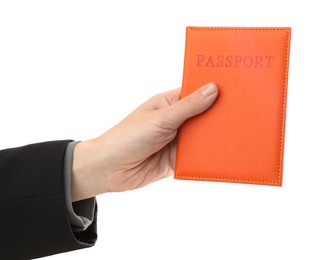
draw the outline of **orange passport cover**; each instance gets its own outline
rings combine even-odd
[[[209,82],[215,82],[219,88],[219,95],[214,105],[208,110],[202,114],[186,121],[179,129],[175,179],[214,181],[244,183],[282,186],[282,180],[287,88],[291,28],[281,27],[260,28],[238,27],[187,27],[182,91],[181,98]]]

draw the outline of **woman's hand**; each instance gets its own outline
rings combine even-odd
[[[154,96],[140,106],[114,127],[102,135],[96,138],[78,143],[74,152],[72,184],[72,199],[75,201],[95,196],[102,193],[122,191],[134,189],[142,187],[157,180],[170,176],[173,172],[175,166],[176,150],[176,140],[177,130],[185,120],[201,113],[208,109],[213,103],[218,95],[218,89],[213,82],[204,86],[188,96],[180,100],[180,89],[176,89]]]

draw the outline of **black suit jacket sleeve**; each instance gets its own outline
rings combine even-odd
[[[0,259],[30,259],[92,246],[95,242],[97,237],[96,230],[96,212],[94,221],[85,232],[73,233],[67,215],[64,193],[63,168],[64,155],[69,141],[55,141],[35,144],[22,147],[4,150],[0,151]]]

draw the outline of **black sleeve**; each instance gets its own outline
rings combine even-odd
[[[29,145],[22,147],[4,150],[0,151],[0,259],[30,259],[93,246],[97,238],[96,227],[96,211],[94,221],[85,232],[81,232],[73,233],[67,215],[64,193],[63,168],[64,155],[69,141],[54,141]]]

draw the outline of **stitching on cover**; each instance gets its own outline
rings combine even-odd
[[[176,176],[187,178],[199,179],[199,180],[203,179],[212,180],[218,180],[235,181],[245,182],[262,183],[270,183],[274,184],[279,182],[273,181],[257,180],[252,180],[229,178],[210,177],[204,177],[194,176],[182,175],[178,175]]]
[[[289,45],[289,36],[290,38],[289,30],[288,30],[286,42],[285,64],[284,81],[283,101],[282,106],[282,118],[281,127],[280,146],[279,162],[278,181],[280,181],[281,172],[282,168],[282,164],[283,142],[284,133],[283,132],[285,122],[284,118],[286,106],[286,94],[287,88],[286,90],[287,82],[287,66],[289,57],[288,53]]]
[[[289,57],[288,58],[289,40],[289,29],[287,28],[279,28],[261,27],[263,28],[251,27],[188,27],[189,29],[194,30],[260,30],[284,30],[288,31],[286,41],[285,67],[284,76],[284,89],[283,93],[282,112],[281,132],[280,139],[280,143],[279,162],[278,177],[277,181],[254,180],[250,180],[230,178],[207,177],[203,177],[188,175],[177,175],[177,177],[191,178],[201,180],[205,179],[208,180],[217,180],[232,181],[236,181],[254,183],[262,183],[273,184],[278,183],[280,182],[282,165],[282,153],[283,135],[284,117],[286,105],[285,103],[286,101],[286,96],[287,74],[287,65]]]
[[[188,27],[189,29],[194,30],[247,30],[245,31],[252,30],[272,30],[270,31],[279,30],[288,30],[288,28],[279,28],[261,27]]]

